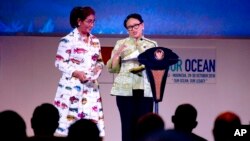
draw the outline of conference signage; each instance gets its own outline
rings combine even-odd
[[[216,48],[210,47],[212,48],[205,48],[202,47],[198,48],[171,48],[180,58],[178,62],[178,63],[169,67],[169,71],[167,81],[167,83],[182,84],[215,84],[216,82]]]

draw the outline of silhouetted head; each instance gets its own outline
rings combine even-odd
[[[137,138],[144,138],[144,137],[149,135],[150,134],[160,131],[164,130],[165,126],[164,122],[160,115],[153,113],[149,113],[139,118],[138,122],[136,124],[135,134]]]
[[[26,129],[26,125],[24,120],[17,112],[10,110],[5,110],[7,111],[2,111],[0,114],[0,138],[10,140],[25,140],[23,139],[27,138]]]
[[[232,135],[233,135],[235,129],[241,125],[241,121],[238,115],[232,112],[228,111],[222,113],[217,116],[214,122],[213,132],[214,140],[217,141],[233,141]]]
[[[172,117],[172,121],[176,130],[179,130],[187,132],[192,132],[193,129],[197,126],[198,122],[196,121],[197,115],[197,109],[196,111],[195,107],[190,104],[180,104],[176,109],[175,113]]]
[[[54,133],[59,124],[59,113],[57,108],[53,105],[49,103],[44,103],[36,107],[33,113],[31,120],[31,125],[33,129],[35,136],[53,136]]]
[[[79,119],[70,126],[68,132],[68,136],[67,136],[70,141],[79,141],[83,140],[90,141],[99,141],[101,140],[100,135],[99,137],[100,132],[98,128],[96,123],[89,119]]]

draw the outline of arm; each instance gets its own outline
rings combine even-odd
[[[86,78],[85,73],[81,71],[76,70],[76,68],[69,63],[70,61],[70,55],[72,50],[71,49],[71,43],[68,39],[64,38],[60,40],[60,41],[56,55],[55,66],[69,78],[74,77],[78,78],[82,81],[84,81]]]
[[[67,77],[72,77],[72,74],[75,70],[75,68],[69,64],[71,51],[71,44],[69,40],[64,38],[62,39],[61,39],[57,50],[55,64],[56,68],[57,68],[62,72],[67,75],[65,76]]]
[[[108,60],[107,65],[108,71],[112,73],[119,73],[121,65],[121,54],[123,50],[126,46],[125,45],[121,45],[117,42],[113,50],[112,49],[111,58]]]
[[[101,49],[100,49],[98,58],[97,59],[96,63],[94,67],[91,71],[92,71],[92,74],[89,79],[94,80],[98,78],[99,77],[104,66],[103,59],[102,61]]]

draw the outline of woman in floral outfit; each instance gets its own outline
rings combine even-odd
[[[58,109],[60,114],[59,126],[56,133],[67,136],[69,126],[77,120],[82,118],[94,120],[97,125],[100,131],[100,136],[104,138],[104,125],[102,103],[97,80],[102,70],[104,64],[101,57],[101,48],[100,44],[99,39],[94,36],[90,32],[94,25],[95,21],[95,11],[90,7],[76,7],[71,10],[70,16],[70,23],[73,29],[74,30],[61,39],[58,48],[56,58],[55,65],[62,73],[57,90],[54,103]]]

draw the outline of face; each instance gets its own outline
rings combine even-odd
[[[126,26],[127,26],[127,30],[129,34],[130,37],[137,38],[137,39],[142,37],[143,33],[144,25],[143,23],[139,23],[141,22],[137,19],[131,18],[127,21]]]
[[[85,35],[86,34],[90,33],[94,25],[95,21],[95,16],[94,15],[90,15],[84,20],[80,20],[79,18],[78,23],[79,27],[78,28],[79,32]]]

